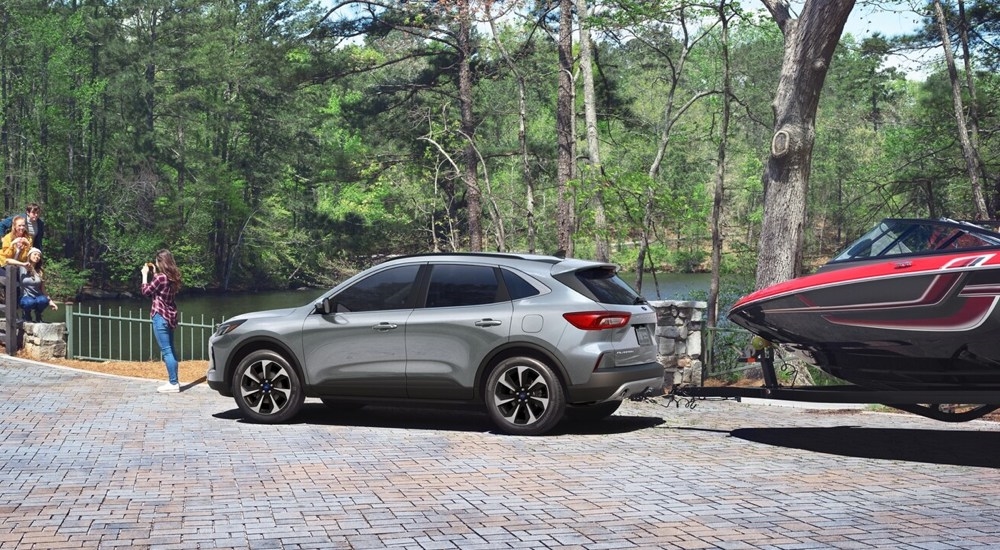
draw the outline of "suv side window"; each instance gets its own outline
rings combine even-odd
[[[506,269],[501,269],[504,282],[507,288],[508,294],[511,300],[516,300],[540,294],[539,290],[516,274]]]
[[[359,281],[338,294],[335,298],[338,312],[355,312],[400,309],[411,307],[409,299],[420,265],[409,265],[388,269],[374,274]]]
[[[430,276],[426,305],[427,308],[465,306],[492,303],[501,301],[498,296],[500,287],[493,267],[485,266],[455,265],[443,264],[434,266]]]

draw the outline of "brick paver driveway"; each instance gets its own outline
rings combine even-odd
[[[242,423],[232,402],[199,385],[174,395],[155,394],[156,382],[102,376],[2,358],[0,380],[3,389],[0,455],[0,545],[4,548],[568,548],[950,548],[995,547],[1000,543],[1000,432],[994,423],[943,424],[904,414],[820,411],[724,402],[702,402],[694,409],[665,406],[664,402],[627,403],[615,417],[591,426],[564,425],[551,436],[532,438],[495,435],[484,414],[374,408],[348,414],[329,414],[320,403],[310,403],[294,425],[271,426]]]

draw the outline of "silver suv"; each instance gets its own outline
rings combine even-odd
[[[595,420],[613,414],[623,399],[662,388],[663,370],[656,358],[654,309],[616,274],[616,265],[546,256],[478,253],[472,254],[430,254],[395,258],[351,277],[312,303],[301,307],[243,314],[221,324],[210,340],[209,387],[232,398],[249,420],[267,423],[286,422],[300,411],[305,397],[316,397],[335,410],[369,403],[456,405],[483,405],[500,432],[535,436],[551,430],[566,414]]]

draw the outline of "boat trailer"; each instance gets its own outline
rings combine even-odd
[[[740,362],[760,364],[763,374],[763,385],[758,387],[737,387],[731,386],[711,387],[687,385],[675,385],[669,393],[669,397],[694,399],[707,398],[719,398],[734,399],[751,398],[821,403],[880,404],[943,422],[964,422],[980,418],[1000,408],[1000,390],[908,390],[872,389],[857,385],[805,386],[787,387],[779,384],[774,365],[774,346],[769,344],[755,349],[750,356],[739,359]]]

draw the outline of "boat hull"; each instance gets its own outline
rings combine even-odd
[[[1000,254],[989,252],[971,254],[967,252],[901,261],[878,261],[800,278],[753,293],[735,304],[728,317],[748,330],[797,353],[830,374],[856,384],[883,389],[1000,389]]]

